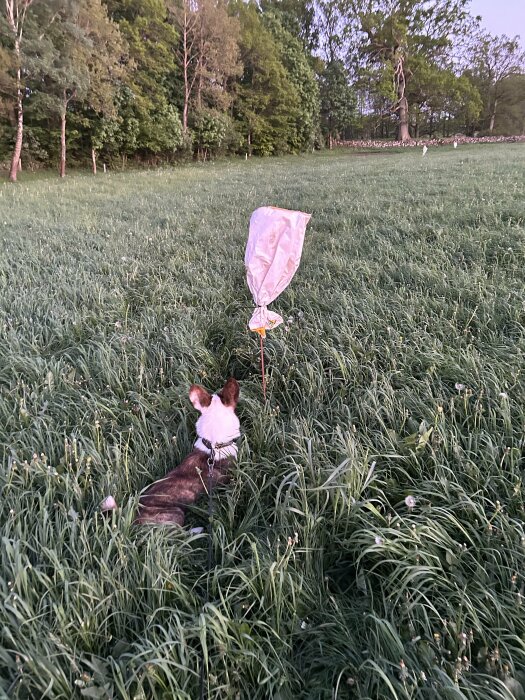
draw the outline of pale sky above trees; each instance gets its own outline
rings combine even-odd
[[[487,0],[472,0],[469,8],[472,15],[481,15],[483,19],[482,25],[493,35],[502,34],[512,37],[517,34],[521,36],[521,43],[525,45],[525,4],[524,0]]]

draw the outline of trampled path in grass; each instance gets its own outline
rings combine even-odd
[[[0,186],[0,511],[2,534],[0,557],[0,696],[15,698],[199,698],[199,665],[202,648],[208,669],[209,699],[476,698],[521,698],[525,690],[525,517],[523,495],[525,303],[525,146],[517,144],[453,147],[358,158],[350,150],[286,159],[229,162],[102,176],[32,177]],[[216,390],[230,374],[241,381],[242,446],[232,485],[216,493],[213,543],[216,565],[209,578],[210,603],[202,610],[206,582],[207,538],[181,529],[132,527],[139,490],[177,464],[193,444],[196,415],[186,395],[193,381]],[[267,337],[268,401],[263,405],[256,338],[246,329],[252,306],[244,275],[243,258],[250,213],[264,203],[311,212],[300,271],[273,307],[290,320]],[[206,503],[201,501],[189,516],[189,526],[206,524]],[[105,518],[97,506],[110,493],[118,502],[119,510]]]

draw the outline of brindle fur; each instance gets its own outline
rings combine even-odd
[[[207,492],[208,482],[208,453],[195,447],[181,464],[149,487],[140,497],[136,524],[171,524],[184,525],[186,508],[197,501],[199,496]],[[239,422],[235,412],[239,396],[239,384],[234,378],[230,378],[219,393],[212,397],[204,388],[197,385],[190,386],[189,396],[193,405],[201,414],[197,424],[197,433],[200,439],[213,440],[217,444],[230,441],[239,434]],[[218,459],[213,466],[212,485],[228,483],[228,468],[234,459],[234,456]],[[223,430],[225,434],[221,437]]]
[[[195,502],[199,496],[207,492],[208,482],[208,455],[195,448],[183,461],[179,466],[167,473],[165,477],[153,483],[140,497],[138,515],[135,521],[138,524],[173,524],[184,525],[185,514],[187,507]],[[228,468],[233,460],[223,459],[216,462],[213,468],[212,486],[229,482]]]

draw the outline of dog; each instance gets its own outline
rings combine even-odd
[[[203,387],[196,385],[190,386],[189,397],[193,405],[201,414],[196,423],[197,438],[192,452],[174,469],[167,473],[165,477],[153,483],[140,497],[136,524],[175,524],[183,526],[187,507],[193,504],[201,494],[208,492],[208,464],[213,462],[212,486],[227,483],[229,479],[228,469],[236,458],[238,448],[234,441],[240,437],[240,423],[235,411],[239,397],[239,384],[234,378],[230,378],[218,393],[211,395]]]

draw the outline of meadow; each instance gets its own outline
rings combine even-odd
[[[419,150],[363,155],[347,150],[292,158],[221,162],[144,172],[22,177],[17,185],[0,184],[0,596],[0,698],[197,699],[201,653],[207,667],[206,696],[215,700],[453,699],[506,700],[525,698],[525,522],[523,468],[525,413],[525,145],[490,145],[432,148],[424,159]],[[216,491],[212,542],[216,566],[207,574],[207,536],[176,528],[136,528],[132,523],[140,490],[178,463],[193,445],[196,414],[187,397],[192,382],[217,390],[231,374],[241,382],[241,450],[231,485]],[[245,282],[243,259],[250,213],[264,203],[311,212],[301,266],[289,287],[272,306],[288,320],[266,338],[268,401],[262,398],[257,338],[246,329],[253,305]],[[189,527],[206,524],[206,501],[189,514]],[[100,513],[100,501],[111,493],[120,507],[108,515]]]

